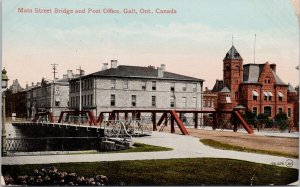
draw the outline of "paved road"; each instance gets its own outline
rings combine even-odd
[[[286,165],[292,168],[298,168],[298,159],[287,158],[283,157],[266,155],[242,152],[221,150],[211,148],[200,143],[198,138],[187,136],[158,132],[153,132],[151,136],[148,137],[134,138],[133,141],[138,142],[154,145],[169,147],[173,148],[175,150],[169,151],[154,152],[122,153],[93,154],[63,155],[54,155],[32,156],[24,156],[6,157],[2,158],[2,165],[11,165],[36,164],[57,163],[80,162],[93,162],[106,161],[129,160],[141,160],[158,159],[181,158],[213,157],[216,158],[227,158],[236,159],[259,163],[270,164],[275,164],[279,166],[286,167]]]

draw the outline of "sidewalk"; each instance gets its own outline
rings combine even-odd
[[[71,162],[94,162],[107,161],[130,160],[140,160],[159,159],[182,158],[199,158],[204,157],[225,158],[235,159],[266,164],[273,164],[284,167],[298,168],[298,159],[286,158],[284,157],[242,152],[222,150],[212,148],[201,143],[198,138],[193,137],[160,132],[153,131],[152,136],[135,138],[132,141],[148,144],[167,147],[175,149],[171,151],[151,152],[121,153],[90,154],[66,155],[54,155],[32,156],[24,156],[6,157],[2,158],[2,165],[13,165],[36,164],[66,163]]]

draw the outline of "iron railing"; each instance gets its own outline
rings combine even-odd
[[[6,151],[9,152],[27,152],[50,151],[69,151],[90,150],[102,150],[103,146],[102,145],[102,139],[97,137],[41,137],[39,138],[6,138]]]

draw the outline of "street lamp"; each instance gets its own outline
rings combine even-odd
[[[2,153],[2,156],[6,155],[6,151],[5,147],[6,143],[6,137],[5,120],[6,117],[5,112],[5,93],[2,92],[2,103],[3,101],[2,110],[2,145],[1,149]],[[9,81],[7,74],[7,70],[6,72],[5,67],[2,71],[2,89],[6,89],[8,85],[8,79]]]

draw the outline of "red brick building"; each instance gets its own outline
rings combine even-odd
[[[218,93],[218,99],[217,110],[224,111],[232,110],[236,107],[240,108],[243,107],[257,114],[262,113],[268,114],[272,118],[276,116],[279,112],[287,113],[290,119],[294,119],[294,114],[296,109],[294,105],[296,99],[294,98],[299,96],[293,89],[288,89],[289,85],[284,83],[278,76],[276,73],[276,64],[270,64],[267,62],[263,64],[243,64],[243,59],[233,45],[223,60],[223,80],[217,80],[212,91]]]
[[[208,108],[214,109],[217,105],[218,95],[217,93],[212,91],[213,90],[208,90],[208,89],[206,86],[205,89],[203,92],[203,107]]]

